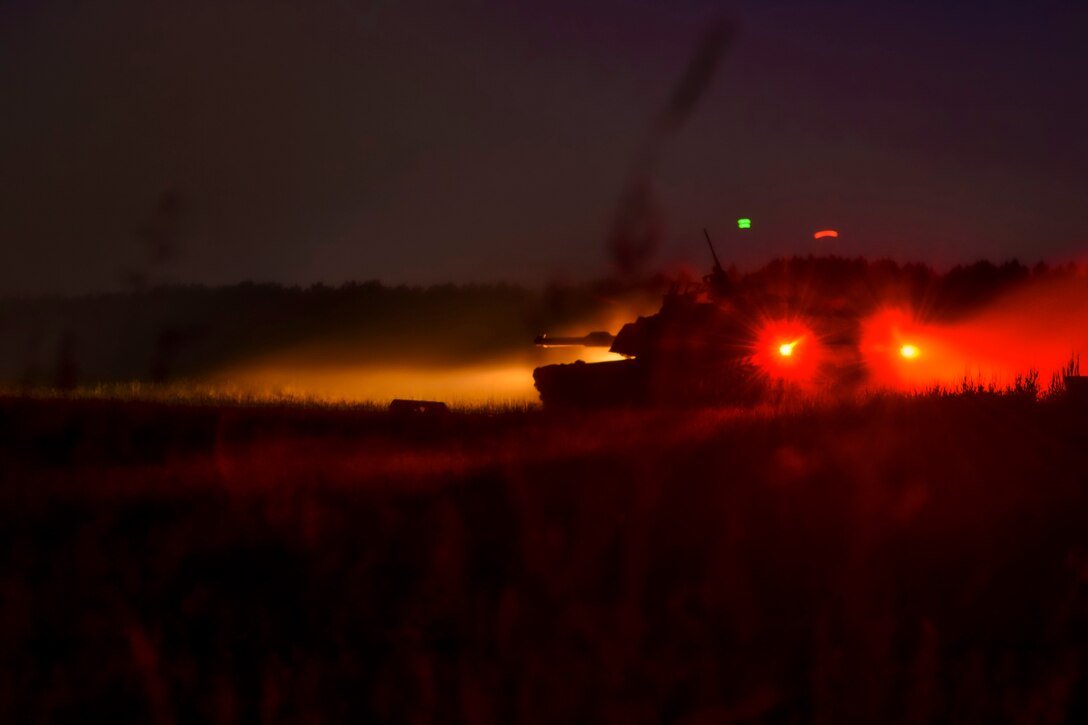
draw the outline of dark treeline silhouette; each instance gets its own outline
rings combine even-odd
[[[508,284],[470,285],[388,286],[376,281],[303,287],[248,282],[227,287],[173,286],[125,293],[0,299],[0,382],[67,387],[78,383],[130,380],[162,381],[199,375],[262,356],[290,352],[316,359],[358,363],[459,363],[525,350],[537,333],[578,326],[603,317],[610,309],[629,310],[637,300],[649,305],[673,283],[694,280],[663,274],[637,281],[609,279],[577,284],[554,284],[535,290]],[[1015,260],[998,265],[984,260],[940,274],[925,264],[810,256],[777,259],[750,273],[731,272],[738,289],[752,296],[775,296],[805,303],[834,304],[861,316],[884,304],[904,305],[932,319],[951,320],[975,310],[1024,282],[1074,274],[1074,265],[1027,267]]]
[[[902,306],[931,321],[951,321],[975,311],[1029,280],[1044,281],[1075,274],[1078,268],[1072,264],[1050,266],[1041,262],[1030,268],[1014,259],[998,265],[984,259],[968,265],[959,265],[942,274],[922,263],[901,264],[887,259],[871,261],[861,258],[797,256],[786,259],[776,259],[752,273],[734,276],[742,288],[754,296],[778,294],[799,297],[800,304],[815,301],[824,304],[838,303],[860,315],[868,314],[880,306]]]

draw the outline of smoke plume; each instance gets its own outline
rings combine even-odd
[[[679,129],[693,113],[707,92],[732,38],[732,25],[720,19],[708,28],[656,121],[636,162],[634,172],[623,190],[608,237],[608,249],[616,270],[623,275],[631,276],[639,274],[659,247],[664,233],[663,215],[654,190],[653,179],[658,159],[669,137]]]

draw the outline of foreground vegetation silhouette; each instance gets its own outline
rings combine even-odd
[[[114,722],[338,721],[605,722],[1083,721],[1087,713],[1088,450],[1083,445],[1088,407],[1078,401],[967,389],[916,396],[879,395],[864,404],[779,410],[632,411],[555,416],[540,411],[404,416],[348,407],[176,405],[100,400],[7,398],[0,400],[0,523],[5,555],[0,603],[0,719],[11,722],[83,719],[89,712]]]

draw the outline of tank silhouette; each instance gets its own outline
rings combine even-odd
[[[602,346],[610,340],[609,350],[624,359],[589,363],[582,361],[541,366],[533,371],[535,385],[545,407],[567,407],[751,405],[778,398],[790,384],[769,371],[759,359],[766,319],[789,319],[794,312],[803,312],[809,336],[818,340],[823,354],[819,369],[812,372],[826,387],[854,386],[863,374],[857,345],[860,336],[858,318],[849,310],[838,310],[832,306],[814,307],[811,303],[802,310],[797,300],[765,295],[753,300],[721,266],[708,233],[704,230],[713,261],[713,269],[700,283],[683,288],[675,283],[664,296],[660,311],[625,324],[615,336],[596,331],[583,337],[537,337],[535,343],[542,346],[575,345]],[[794,343],[784,341],[775,347],[775,355],[792,356]]]

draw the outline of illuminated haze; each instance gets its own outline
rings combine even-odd
[[[1088,194],[1088,106],[1082,86],[1088,63],[1088,13],[1081,2],[987,3],[985,12],[960,10],[938,2],[572,2],[350,2],[65,2],[16,0],[0,6],[0,293],[123,289],[134,280],[221,284],[249,279],[303,284],[361,279],[416,283],[585,278],[610,272],[605,237],[641,146],[706,29],[723,16],[734,30],[728,51],[697,107],[659,152],[653,180],[664,231],[650,266],[705,265],[701,227],[715,231],[723,258],[749,267],[779,254],[828,252],[922,260],[939,266],[981,258],[1079,259],[1088,239],[1083,207]],[[840,229],[838,240],[812,240],[813,230]],[[742,242],[735,219],[754,220]]]

